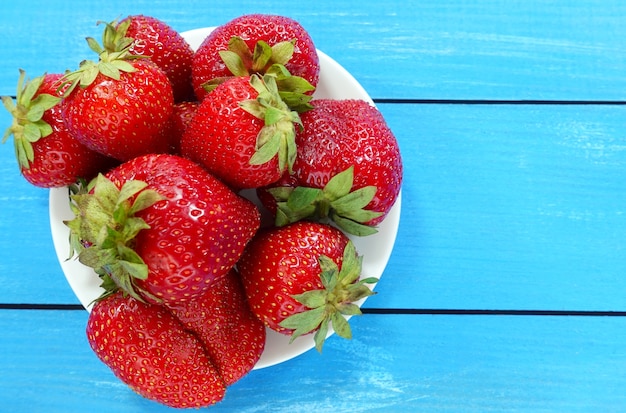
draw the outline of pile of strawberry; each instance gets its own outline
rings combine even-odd
[[[86,39],[98,59],[84,60],[74,72],[49,74],[30,80],[20,73],[16,99],[1,98],[14,120],[3,139],[13,136],[20,172],[33,186],[71,188],[70,205],[76,217],[68,222],[72,253],[101,277],[103,293],[94,304],[88,319],[87,335],[93,351],[123,381],[141,395],[172,407],[202,407],[223,399],[226,388],[252,370],[264,350],[266,327],[293,337],[313,333],[320,352],[330,327],[342,337],[352,336],[345,317],[361,313],[355,302],[374,293],[367,287],[377,279],[360,279],[362,258],[346,234],[371,235],[397,200],[403,175],[398,143],[376,108],[361,100],[314,99],[320,68],[316,49],[308,33],[294,20],[277,15],[244,15],[214,29],[195,53],[182,36],[163,22],[141,14],[105,24],[101,44],[91,38]],[[257,205],[240,194],[243,189],[253,190],[260,201]],[[260,208],[271,212],[272,223],[262,223]]]

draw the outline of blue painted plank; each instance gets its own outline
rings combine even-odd
[[[374,98],[468,99],[525,99],[624,100],[626,96],[626,55],[624,47],[626,4],[620,0],[608,0],[600,3],[583,0],[527,1],[433,0],[408,3],[402,0],[380,1],[312,2],[265,2],[262,7],[255,2],[212,1],[210,5],[198,0],[187,1],[173,7],[171,1],[155,0],[81,2],[80,7],[65,1],[26,0],[3,4],[0,25],[8,41],[0,43],[0,94],[12,94],[19,67],[34,75],[74,69],[80,61],[91,56],[83,37],[101,35],[96,22],[130,14],[146,13],[162,19],[180,31],[220,24],[241,14],[256,12],[285,14],[298,20],[309,30],[318,47],[339,61],[360,81]]]
[[[377,290],[379,294],[366,302],[367,307],[384,308],[522,309],[541,310],[625,310],[626,236],[626,195],[622,178],[626,162],[626,139],[623,133],[623,108],[608,106],[379,105],[398,138],[406,165],[400,228],[394,252]],[[17,173],[11,149],[4,146],[0,154],[0,169],[5,179],[0,182],[0,193],[4,193],[0,269],[0,302],[76,303],[55,258],[48,227],[47,191],[30,188]]]
[[[381,109],[398,137],[407,167],[403,187],[403,207],[397,244],[383,278],[376,288],[381,292],[366,305],[385,307],[457,308],[625,310],[626,238],[626,194],[623,173],[626,167],[626,143],[623,108],[600,106],[381,105]]]
[[[409,411],[458,412],[621,412],[626,404],[626,376],[622,373],[626,367],[626,318],[439,316],[382,316],[366,315],[352,321],[355,338],[351,341],[330,337],[322,355],[312,351],[282,364],[252,372],[229,389],[224,400],[209,410],[218,412],[364,412],[405,412]],[[138,397],[122,384],[92,354],[84,337],[84,327],[87,315],[82,311],[22,311],[3,311],[0,320],[0,349],[1,353],[0,404],[17,413],[28,412],[65,413],[69,411],[113,411],[122,413],[175,411]]]

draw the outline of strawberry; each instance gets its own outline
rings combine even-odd
[[[184,101],[173,104],[173,112],[169,120],[162,130],[161,132],[165,135],[165,139],[169,142],[169,148],[168,153],[180,155],[180,144],[183,135],[194,116],[199,105],[198,101]]]
[[[361,274],[362,258],[358,256],[353,244],[343,232],[329,225],[315,222],[300,221],[280,228],[269,228],[260,233],[250,242],[237,264],[252,311],[271,329],[291,336],[291,341],[303,334],[314,333],[315,346],[320,352],[331,324],[340,337],[351,338],[351,330],[344,316],[362,314],[355,302],[374,293],[364,284],[376,283],[377,279],[369,278],[358,280]]]
[[[298,111],[303,111],[309,108],[306,104],[307,98],[295,99],[294,110],[290,107],[291,100],[284,101],[276,86],[278,81],[293,78],[287,72],[283,72],[279,67],[275,67],[278,73],[267,74],[262,77],[258,75],[232,78],[221,84],[201,102],[192,121],[181,141],[181,154],[201,164],[233,188],[254,188],[267,185],[278,180],[286,170],[290,170],[295,158],[296,151],[295,142],[296,127],[300,122]]]
[[[224,277],[219,280],[200,297],[185,303],[176,303],[169,305],[170,310],[182,322],[186,329],[195,333],[205,346],[207,353],[217,367],[227,386],[232,384],[241,378],[252,369],[262,354],[265,344],[266,333],[264,325],[250,310],[238,273],[233,269]]]
[[[182,136],[189,125],[195,114],[199,105],[199,103],[195,101],[186,101],[177,103],[174,106],[172,118],[175,134],[178,138],[178,140],[182,139]]]
[[[346,232],[362,236],[376,232],[375,226],[382,221],[397,200],[401,187],[403,168],[399,147],[396,139],[379,110],[362,100],[343,100],[320,99],[311,101],[313,109],[301,114],[302,128],[297,131],[296,139],[297,155],[293,167],[293,178],[286,184],[280,184],[262,190],[272,192],[278,204],[270,209],[277,209],[276,224],[282,225],[308,217],[332,220]]]
[[[165,73],[150,59],[137,57],[129,53],[129,49],[134,39],[122,37],[111,24],[107,24],[103,34],[103,48],[93,38],[88,38],[88,45],[100,56],[97,63],[89,60],[83,61],[77,71],[64,75],[65,82],[71,84],[66,94],[63,116],[69,130],[82,143],[92,149],[121,161],[126,161],[143,154],[168,151],[168,143],[161,131],[171,115],[174,101],[172,86]]]
[[[105,284],[114,283],[136,298],[152,302],[172,303],[186,301],[200,296],[235,265],[247,243],[259,228],[260,222],[259,211],[253,203],[239,196],[197,164],[175,155],[148,154],[124,163],[104,175],[100,175],[90,183],[87,193],[72,195],[72,207],[76,218],[66,223],[70,227],[72,245],[82,263],[95,269],[103,278]]]
[[[3,104],[13,117],[13,123],[6,131],[3,138],[3,143],[13,134],[16,157],[21,173],[28,182],[36,186],[46,188],[67,186],[76,182],[79,178],[90,179],[96,175],[98,171],[103,170],[111,163],[106,157],[89,149],[80,143],[71,135],[63,121],[61,114],[62,101],[58,90],[61,74],[47,74],[27,81],[25,71],[20,71],[15,104],[9,96],[2,96]]]
[[[205,39],[195,53],[192,64],[192,83],[198,99],[202,100],[208,94],[202,85],[213,80],[221,80],[234,76],[263,75],[274,63],[283,64],[292,75],[304,78],[315,87],[319,79],[319,60],[315,46],[308,32],[296,21],[289,17],[265,14],[248,14],[236,18],[214,29]]]
[[[86,332],[89,344],[99,359],[110,368],[115,375],[140,395],[168,406],[178,408],[198,408],[214,404],[223,399],[225,392],[225,383],[217,370],[205,353],[203,345],[194,334],[185,330],[179,321],[169,312],[163,306],[141,302],[119,291],[95,303],[88,319]]]
[[[125,18],[117,24],[118,31],[123,32],[119,35],[132,38],[134,41],[128,51],[133,55],[147,56],[163,70],[172,84],[175,102],[196,100],[191,81],[191,70],[194,51],[181,34],[164,22],[152,16],[140,15],[133,15]]]

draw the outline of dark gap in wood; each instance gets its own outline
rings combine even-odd
[[[626,317],[626,311],[567,310],[519,310],[477,309],[460,309],[394,308],[361,308],[363,314],[396,315],[494,315],[517,316],[581,316],[604,317]],[[62,311],[73,310],[85,310],[81,304],[46,304],[24,303],[0,303],[0,310],[58,310]]]

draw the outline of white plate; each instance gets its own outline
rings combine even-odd
[[[69,230],[62,222],[74,218],[69,206],[67,188],[50,189],[49,207],[51,230],[53,241],[57,256],[68,283],[83,306],[89,311],[91,307],[91,302],[101,294],[100,279],[91,268],[84,266],[75,259],[69,259]],[[401,200],[399,196],[397,201],[385,219],[379,226],[376,234],[365,237],[351,237],[360,255],[363,255],[363,277],[381,277],[391,254],[399,225]],[[372,100],[360,84],[341,66],[331,58],[322,52],[318,51],[321,68],[319,82],[314,96],[320,98],[363,99],[373,104]],[[312,335],[301,336],[290,344],[288,336],[280,334],[268,329],[265,350],[254,369],[259,369],[283,362],[299,355],[314,347]],[[198,47],[212,28],[203,28],[181,33],[195,50]],[[361,305],[366,300],[362,300],[357,304]]]

